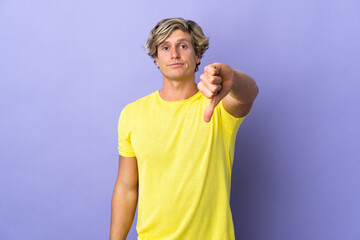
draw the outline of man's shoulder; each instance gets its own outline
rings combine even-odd
[[[138,99],[134,102],[132,103],[136,105],[139,105],[146,104],[150,102],[155,100],[157,96],[158,92],[159,91],[155,91],[143,97]]]
[[[158,92],[159,91],[154,91],[156,92],[153,92],[130,103],[125,106],[124,109],[125,110],[129,112],[137,112],[140,110],[146,109],[147,108],[153,104],[156,99]]]

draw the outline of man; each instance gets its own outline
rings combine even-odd
[[[163,88],[126,106],[122,111],[119,122],[119,169],[112,200],[110,239],[115,240],[125,239],[131,226],[138,201],[138,214],[137,231],[139,240],[228,240],[235,239],[232,218],[229,201],[230,197],[231,174],[236,134],[241,123],[250,111],[258,90],[256,83],[251,77],[222,63],[216,63],[206,66],[198,84],[195,83],[195,73],[202,57],[208,46],[208,38],[204,36],[202,29],[194,21],[187,21],[181,18],[173,18],[160,21],[150,33],[146,48],[163,75]]]

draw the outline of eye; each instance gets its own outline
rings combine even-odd
[[[181,46],[180,44],[180,49],[187,49],[187,45],[183,44]]]
[[[163,45],[162,50],[165,51],[169,50],[169,47],[168,46],[164,46]]]

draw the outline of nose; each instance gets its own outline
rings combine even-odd
[[[171,50],[171,58],[175,59],[180,57],[178,50],[176,47],[172,47]]]

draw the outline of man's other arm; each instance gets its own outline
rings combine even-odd
[[[125,240],[128,233],[131,227],[135,214],[138,197],[138,174],[137,161],[136,157],[127,157],[119,156],[119,166],[118,173],[115,185],[112,199],[111,210],[110,236],[110,240]]]
[[[230,92],[224,97],[223,101],[223,105],[226,111],[232,115],[239,118],[244,117],[249,113],[252,107],[254,101],[258,93],[258,87],[256,83],[250,76],[243,72],[234,69],[234,74],[232,86]]]
[[[216,106],[222,99],[225,110],[235,117],[239,118],[244,117],[248,114],[258,93],[258,88],[256,82],[248,75],[243,72],[236,70],[225,64],[221,63],[215,63],[208,65],[204,68],[204,72],[200,77],[200,81],[197,88],[202,92],[204,96],[210,99],[210,102],[204,113],[204,121],[209,122]]]

